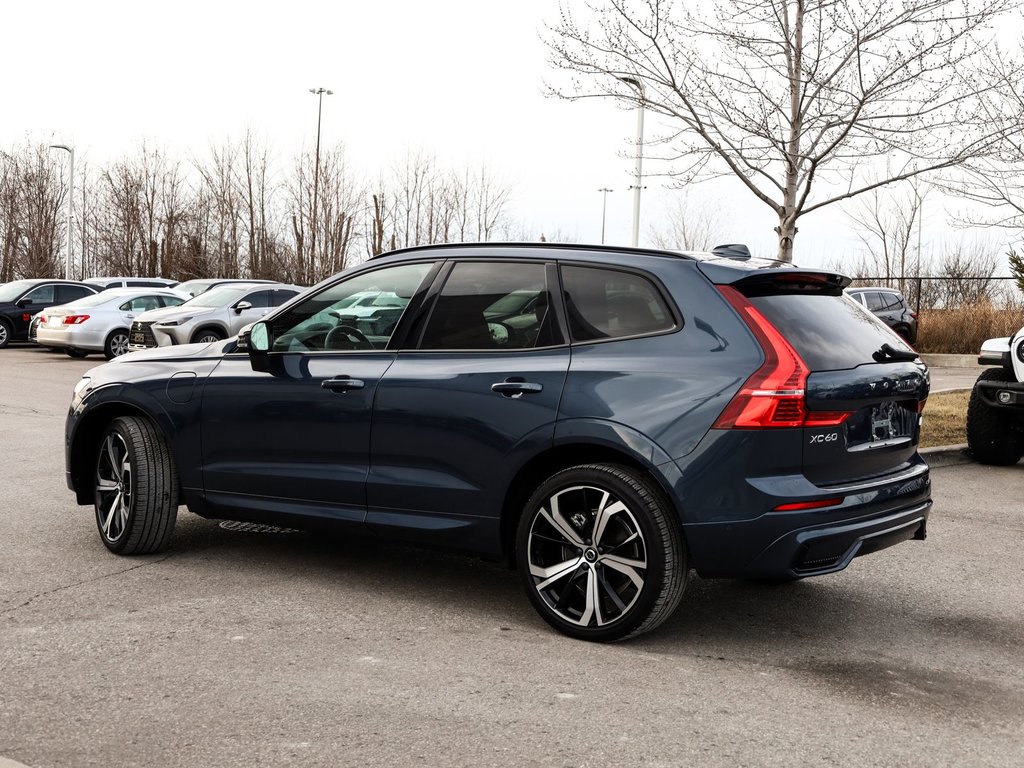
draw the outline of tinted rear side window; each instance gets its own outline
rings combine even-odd
[[[849,369],[862,364],[874,362],[872,354],[884,344],[900,349],[911,349],[880,321],[849,297],[818,294],[789,293],[754,297],[749,299],[788,340],[813,371]]]
[[[651,281],[637,274],[602,268],[566,266],[562,269],[563,286],[572,339],[577,342],[633,336],[670,330],[675,327],[674,317],[655,286]]]
[[[526,349],[554,346],[563,343],[551,306],[547,280],[547,269],[545,263],[486,263],[464,262],[455,265],[440,294],[426,326],[420,348],[425,349],[475,350]]]

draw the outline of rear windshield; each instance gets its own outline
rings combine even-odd
[[[774,295],[750,297],[749,299],[785,337],[813,371],[849,369],[862,364],[874,362],[872,354],[884,344],[903,351],[911,349],[894,332],[861,305],[848,297],[817,294],[784,293]]]

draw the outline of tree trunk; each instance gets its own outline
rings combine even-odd
[[[774,230],[778,235],[778,250],[777,259],[786,262],[792,262],[793,256],[794,241],[798,230],[796,226],[796,218],[791,214],[784,212],[779,215],[779,224]]]

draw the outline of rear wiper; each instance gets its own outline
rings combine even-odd
[[[880,348],[871,355],[876,362],[897,361],[914,361],[919,357],[918,353],[911,351],[900,350],[893,347],[885,342]]]

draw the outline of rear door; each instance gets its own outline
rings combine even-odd
[[[751,302],[783,335],[811,370],[806,383],[806,405],[809,412],[847,413],[839,425],[804,428],[803,463],[805,475],[818,485],[829,485],[881,475],[904,468],[915,456],[920,435],[921,411],[930,389],[927,368],[904,341],[857,302],[847,297],[802,288],[799,284],[773,291],[762,284],[755,290],[744,290]]]
[[[368,522],[376,531],[479,550],[481,541],[498,551],[501,505],[507,483],[526,458],[552,442],[559,403],[571,357],[556,307],[551,298],[558,282],[555,266],[539,261],[462,261],[453,263],[436,298],[415,349],[401,351],[380,382],[374,407],[370,470],[367,488]]]

